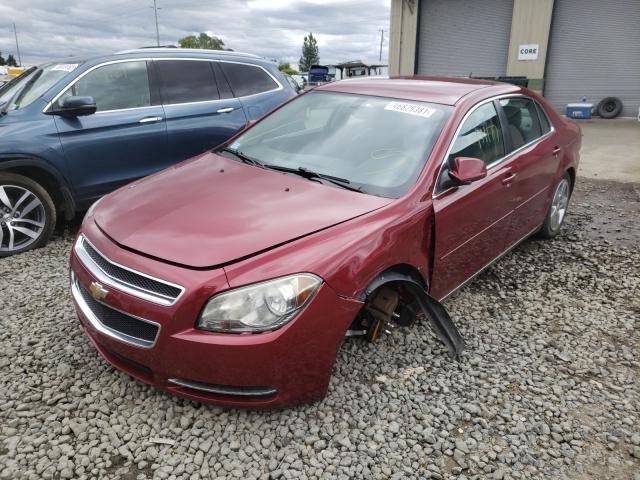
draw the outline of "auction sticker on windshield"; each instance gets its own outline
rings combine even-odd
[[[50,70],[53,71],[61,71],[70,72],[74,70],[74,69],[78,67],[78,64],[57,64]]]
[[[385,106],[385,110],[389,110],[423,117],[428,118],[434,114],[436,110],[427,106],[409,103],[399,102],[394,101],[389,103]]]

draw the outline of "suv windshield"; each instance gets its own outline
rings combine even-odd
[[[38,98],[62,78],[78,67],[79,63],[53,63],[28,71],[20,77],[6,85],[0,91],[0,112],[23,108],[30,104]]]
[[[317,91],[308,93],[287,104],[264,119],[227,147],[268,167],[285,167],[304,170],[348,180],[350,186],[370,194],[393,198],[401,197],[415,183],[452,108],[443,105],[353,94]]]

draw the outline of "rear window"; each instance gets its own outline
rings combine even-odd
[[[213,71],[211,62],[207,61],[160,60],[154,62],[159,81],[163,104],[174,104],[215,100],[220,98]]]
[[[272,90],[277,88],[278,84],[261,68],[244,64],[221,62],[220,65],[233,91],[235,97],[247,96]]]
[[[542,130],[542,134],[544,134],[548,133],[551,129],[549,121],[545,111],[542,108],[537,102],[536,106]]]

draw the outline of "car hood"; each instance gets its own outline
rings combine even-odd
[[[169,262],[195,268],[219,266],[241,259],[346,221],[384,206],[393,200],[337,188],[301,178],[244,164],[212,153],[207,153],[190,161],[184,162],[162,172],[127,186],[103,198],[92,215],[100,229],[113,240],[126,248]]]

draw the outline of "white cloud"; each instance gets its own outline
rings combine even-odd
[[[195,33],[206,32],[221,37],[229,48],[254,53],[269,58],[296,63],[300,55],[303,37],[311,31],[318,39],[321,63],[329,63],[354,59],[378,59],[380,28],[388,30],[390,0],[220,0],[211,1],[193,0],[158,0],[159,10],[160,38],[161,44],[175,44],[179,38]],[[67,0],[63,2],[47,0],[0,0],[0,52],[16,54],[11,22],[16,21],[23,63],[33,64],[69,56],[91,56],[155,44],[155,25],[152,0]],[[388,32],[386,32],[382,58],[387,59]]]

